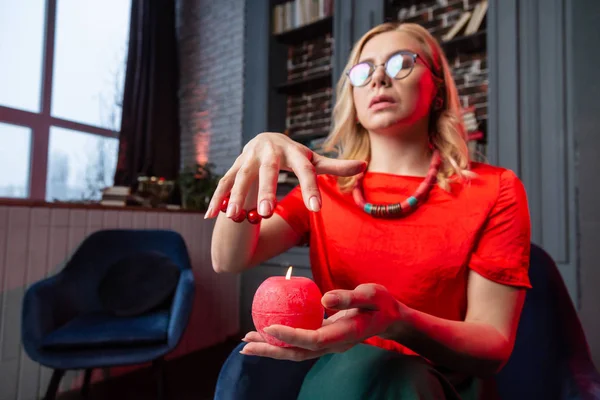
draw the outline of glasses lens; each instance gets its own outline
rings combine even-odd
[[[361,63],[356,65],[351,68],[348,75],[351,83],[354,86],[363,86],[368,80],[370,76],[371,72],[371,66],[367,63]]]
[[[414,65],[414,58],[408,54],[404,54],[400,53],[395,55],[390,58],[386,64],[386,73],[391,77],[395,79],[401,79],[407,76],[411,72]]]

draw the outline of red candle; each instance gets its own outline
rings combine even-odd
[[[285,277],[281,276],[269,277],[259,286],[254,296],[252,307],[252,315],[255,327],[267,343],[282,347],[291,347],[291,346],[265,333],[264,328],[274,324],[290,326],[290,327],[314,330],[322,326],[324,315],[324,309],[321,303],[322,294],[314,281],[305,277],[291,277],[292,266],[288,270]]]

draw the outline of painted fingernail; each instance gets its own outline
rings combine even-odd
[[[206,219],[210,217],[212,213],[213,210],[212,207],[209,207],[206,212],[204,216],[204,219]]]
[[[320,209],[320,205],[319,201],[316,196],[312,196],[309,200],[309,206],[310,210],[314,212],[318,212]]]
[[[238,213],[238,209],[237,205],[233,203],[229,203],[228,206],[226,215],[228,218],[235,217]]]
[[[260,215],[264,217],[270,215],[272,211],[272,207],[271,202],[267,200],[264,200],[260,203],[258,211]]]

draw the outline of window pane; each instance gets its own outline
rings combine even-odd
[[[0,101],[0,105],[39,113],[40,109],[44,31],[45,27],[45,0],[0,0],[0,61]]]
[[[31,129],[26,127],[0,123],[0,156],[0,197],[6,197],[25,198],[29,197],[30,164],[31,156]]]
[[[112,186],[116,166],[118,147],[118,139],[105,137],[51,126],[50,132],[46,195],[47,201],[64,200],[100,200],[102,188]]]
[[[57,4],[57,12],[52,101],[52,115],[56,117],[114,130],[119,130],[121,118],[120,106],[125,75],[130,9],[130,1],[120,0],[59,0]]]

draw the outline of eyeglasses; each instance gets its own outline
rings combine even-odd
[[[353,66],[346,73],[350,82],[355,87],[360,87],[369,83],[375,70],[380,66],[384,66],[386,74],[391,78],[399,80],[405,78],[410,75],[419,56],[418,54],[408,51],[399,51],[388,58],[388,59],[384,64],[376,65],[369,61],[364,61]],[[424,64],[428,67],[427,63]]]

